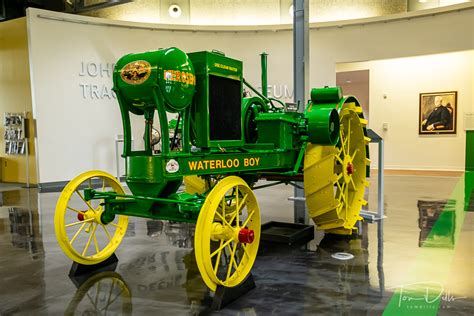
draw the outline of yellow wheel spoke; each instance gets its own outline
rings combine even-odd
[[[230,254],[231,258],[229,266],[227,272],[226,281],[228,281],[232,269],[233,263],[235,260],[235,252],[237,244],[238,243],[235,243],[233,249],[231,249],[231,253]]]
[[[234,259],[233,263],[233,265],[235,269],[236,271],[238,267],[236,260],[236,259]],[[231,245],[228,245],[229,252],[233,252],[232,251]],[[235,256],[236,251],[234,251],[234,258],[235,258]],[[238,244],[235,244],[235,249],[237,245]]]
[[[359,151],[359,148],[358,148],[353,152],[355,153],[351,156],[351,160],[355,160],[354,159],[356,155]]]
[[[336,182],[337,188],[338,186],[339,194],[338,200],[341,201],[341,197],[343,196],[343,188],[344,184],[341,185],[339,182]]]
[[[335,156],[337,160],[338,160],[341,165],[345,164],[344,163],[340,156],[337,154],[335,155],[337,156]]]
[[[94,211],[94,209],[88,201],[86,201],[82,194],[77,190],[74,191],[80,196],[80,197],[89,208],[89,209]]]
[[[346,155],[345,147],[347,139],[344,134],[342,130],[342,126],[341,128],[340,137],[341,146],[341,150],[342,154]]]
[[[226,199],[225,195],[222,199],[221,204],[222,204],[221,209],[222,207],[222,215],[225,216],[226,203]]]
[[[231,242],[232,242],[233,239],[232,238],[227,241],[215,251],[210,255],[210,258],[214,257],[217,254],[223,249]]]
[[[112,238],[109,232],[104,224],[100,224],[103,228],[105,232],[109,239],[110,240],[112,240]]]
[[[341,203],[343,199],[346,205],[347,203],[347,201],[345,193],[346,191],[346,183],[345,183],[340,187],[340,191],[339,200]]]
[[[221,240],[219,247],[219,251],[217,256],[214,268],[214,273],[217,274],[218,267],[221,259],[222,250],[223,248],[222,249],[222,245],[224,241],[225,240]]]
[[[77,213],[83,213],[83,212],[68,206],[66,208]]]
[[[120,226],[116,224],[111,222],[111,223],[108,224],[112,226],[113,226],[119,229],[122,228]]]
[[[347,222],[348,210],[348,205],[349,207],[348,198],[348,185],[345,186],[344,196],[345,204],[344,202],[345,206],[345,218]]]
[[[82,253],[82,256],[85,256],[88,248],[89,248],[90,244],[95,233],[95,232],[97,225],[95,225],[94,227],[93,225],[92,233],[91,233],[84,249]]]
[[[71,240],[70,241],[70,245],[72,245],[75,240],[83,229],[85,227],[86,223],[84,222],[79,229],[75,234]]]
[[[255,213],[254,209],[248,216],[244,223],[243,223],[242,227],[244,227],[244,229],[252,218]]]
[[[102,190],[103,193],[105,190],[105,186],[106,182],[104,177],[103,181]]]
[[[354,189],[354,191],[357,191],[358,190],[354,182],[353,177],[350,177],[350,182],[352,185]]]
[[[96,255],[97,254],[100,252],[99,247],[97,240],[97,237],[94,232],[93,237],[94,243],[96,251]]]
[[[239,191],[237,186],[235,189],[235,197],[236,203],[235,203],[237,211],[237,213],[240,209],[239,208]]]
[[[347,138],[347,152],[349,155],[350,150],[350,146],[351,130],[351,119],[348,120]]]
[[[233,228],[232,223],[236,217],[236,216],[238,212],[234,212],[234,214],[230,219],[230,221],[228,221],[228,227],[232,229],[234,232],[238,227],[239,226],[234,227]]]
[[[236,222],[235,226],[236,228],[240,227],[239,224],[240,224],[239,222],[240,208],[238,203],[238,199],[236,197],[236,211],[235,215],[236,219],[235,222]]]
[[[250,256],[247,249],[245,244],[241,244],[243,249],[244,249],[244,253],[246,254],[249,259],[250,257]]]
[[[214,213],[222,220],[224,225],[230,226],[230,225],[222,215],[218,212]]]
[[[248,193],[247,195],[246,193],[242,200],[240,204],[241,205],[238,205],[237,211],[240,212],[245,204],[248,197]]]
[[[88,219],[85,220],[81,221],[80,221],[65,225],[66,228],[73,226],[78,225],[82,223],[86,223],[95,220],[92,218]]]

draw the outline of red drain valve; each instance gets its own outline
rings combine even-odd
[[[352,163],[348,163],[347,166],[346,170],[348,175],[352,175],[354,172],[354,165]]]
[[[247,243],[249,244],[253,242],[254,240],[254,231],[250,229],[244,228],[242,228],[239,232],[238,238],[240,243]]]
[[[83,221],[84,219],[84,213],[80,212],[82,213],[78,213],[77,217],[79,221]]]

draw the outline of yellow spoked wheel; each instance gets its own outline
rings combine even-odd
[[[101,218],[104,211],[102,204],[103,200],[95,200],[85,201],[83,189],[97,187],[99,191],[113,191],[119,194],[124,194],[124,191],[120,184],[114,177],[107,173],[100,171],[89,171],[78,176],[69,182],[63,190],[57,203],[54,221],[56,237],[60,246],[66,255],[72,260],[81,264],[90,265],[99,263],[111,256],[119,245],[125,235],[128,224],[128,217],[120,215],[115,217],[111,222],[104,223]]]
[[[235,176],[229,176],[218,182],[207,196],[199,215],[195,232],[195,251],[197,266],[206,285],[214,292],[219,284],[230,288],[239,285],[248,275],[254,263],[258,250],[260,235],[260,210],[255,196],[253,192],[243,179]]]
[[[304,168],[304,187],[309,214],[319,229],[338,234],[351,234],[357,221],[362,218],[359,215],[362,206],[367,203],[364,199],[365,187],[369,185],[366,179],[366,166],[371,163],[366,157],[366,146],[371,139],[364,136],[363,128],[368,123],[362,116],[362,109],[354,103],[343,103],[339,113],[340,119],[340,139],[337,146],[308,145],[305,153]]]

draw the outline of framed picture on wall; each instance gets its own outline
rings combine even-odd
[[[448,92],[420,93],[419,108],[419,134],[433,134],[437,135],[442,134],[456,134],[457,116],[457,91],[452,91]]]

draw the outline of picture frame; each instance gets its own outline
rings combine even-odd
[[[419,135],[429,135],[452,134],[456,134],[457,122],[457,91],[449,91],[445,92],[440,92],[420,93],[419,102]]]

